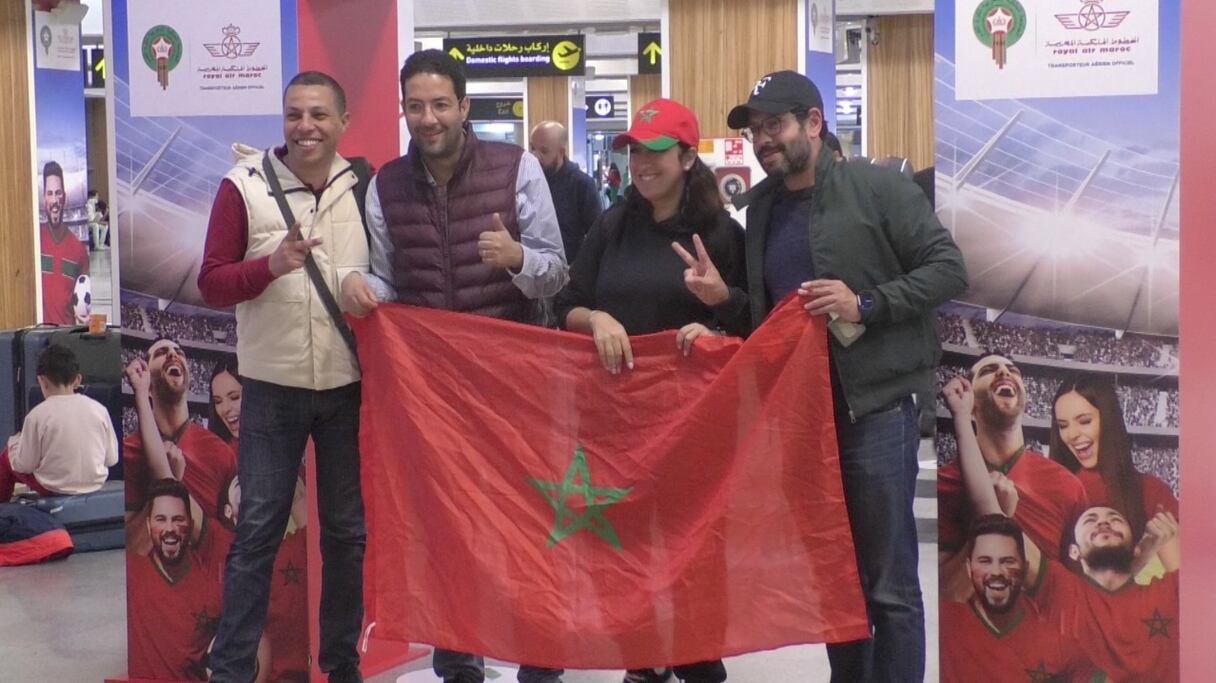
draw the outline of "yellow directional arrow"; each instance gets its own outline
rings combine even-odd
[[[459,61],[465,61],[465,55],[456,47],[452,47],[449,51],[449,55],[455,59]]]
[[[105,59],[104,58],[100,59],[93,69],[104,79],[106,70]]]
[[[656,42],[652,41],[643,49],[642,54],[649,58],[649,62],[652,66],[657,63],[658,57],[662,55],[662,49]]]

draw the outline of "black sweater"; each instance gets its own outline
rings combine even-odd
[[[743,228],[723,211],[719,217],[720,227],[726,231],[720,239],[709,240],[701,233],[711,258],[730,289],[730,297],[724,304],[711,308],[701,303],[684,284],[683,275],[686,265],[670,246],[674,240],[695,256],[692,231],[677,217],[657,224],[651,219],[626,213],[626,203],[621,203],[604,212],[588,232],[577,259],[571,266],[569,283],[556,297],[556,312],[559,323],[564,329],[568,312],[579,306],[606,312],[622,324],[629,335],[638,335],[676,329],[695,321],[740,337],[747,332],[749,323],[747,302]]]

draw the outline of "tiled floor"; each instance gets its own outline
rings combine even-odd
[[[0,681],[69,682],[97,682],[126,674],[125,601],[123,551],[77,554],[62,562],[30,567],[0,568]],[[828,680],[827,660],[822,646],[796,646],[731,658],[727,663],[731,683],[803,683]],[[922,532],[920,575],[926,606],[929,640],[927,681],[937,681],[937,591],[936,548]],[[435,683],[428,657],[369,679],[374,683]],[[936,512],[932,494],[933,469],[923,469],[917,511],[924,529],[932,528]],[[620,671],[571,671],[564,676],[565,683],[620,683]],[[495,683],[509,683],[515,681],[513,668],[491,664],[496,677],[486,679]],[[921,453],[932,455],[931,446]]]

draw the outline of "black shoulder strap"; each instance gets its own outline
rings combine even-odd
[[[358,204],[358,208],[369,247],[371,243],[370,232],[367,224],[366,209],[366,196],[371,182],[371,171],[370,166],[366,159],[362,157],[349,158],[352,170],[357,178],[357,182],[353,193]]]
[[[340,308],[310,252],[306,257],[304,267],[320,298],[341,336],[355,358],[357,364],[357,354],[356,343],[353,332],[342,317]],[[264,157],[262,166],[267,183],[278,205],[289,231],[296,221],[284,194],[279,180],[270,159],[269,150]]]

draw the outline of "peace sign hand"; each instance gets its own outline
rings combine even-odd
[[[672,248],[688,267],[684,272],[684,280],[687,287],[701,302],[708,306],[718,306],[729,299],[729,289],[709,256],[699,235],[694,235],[693,240],[696,253],[695,258],[677,242],[672,242]]]

